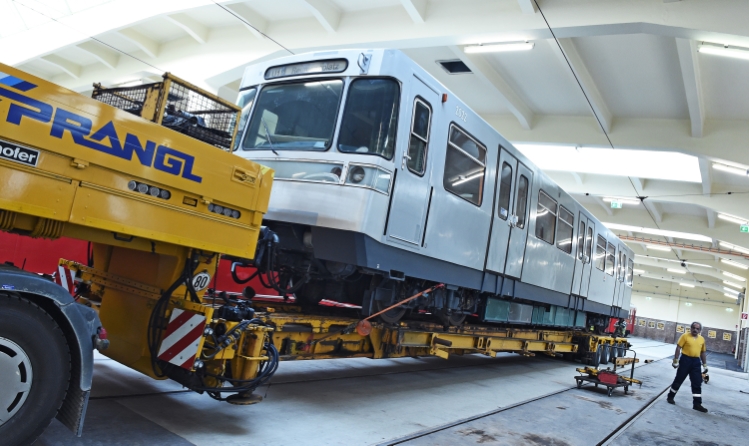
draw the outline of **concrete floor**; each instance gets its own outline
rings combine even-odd
[[[82,439],[75,437],[55,420],[36,445],[351,445],[400,444],[597,444],[669,385],[674,376],[668,360],[652,363],[634,373],[646,381],[642,388],[632,388],[629,396],[615,394],[610,398],[595,389],[573,389],[576,364],[545,357],[528,358],[509,354],[491,358],[475,355],[444,360],[437,358],[382,360],[358,359],[282,362],[270,386],[260,389],[266,400],[255,406],[233,406],[184,390],[172,381],[154,381],[103,357],[97,357],[93,392]],[[677,399],[677,407],[665,404],[665,395],[610,441],[614,444],[671,444],[679,435],[677,419],[690,419],[690,441],[714,442],[689,444],[743,444],[749,433],[749,420],[744,413],[749,397],[737,391],[749,388],[746,374],[713,369],[710,382],[703,390],[707,416],[690,409],[688,382]],[[660,359],[673,355],[673,345],[633,337],[632,341],[641,359]],[[479,417],[456,425],[455,421]]]

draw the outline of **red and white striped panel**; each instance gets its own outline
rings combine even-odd
[[[157,356],[160,359],[188,370],[192,368],[197,355],[201,337],[203,334],[206,323],[206,319],[204,315],[175,308],[172,313]]]
[[[56,274],[54,279],[57,284],[61,286],[73,296],[75,296],[75,277],[74,273],[67,268],[67,266],[62,265],[58,265],[58,270]]]

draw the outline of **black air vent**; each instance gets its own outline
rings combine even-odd
[[[471,73],[471,71],[462,61],[458,60],[452,60],[448,61],[436,61],[450,74],[462,74]]]

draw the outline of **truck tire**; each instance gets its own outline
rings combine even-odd
[[[12,445],[27,445],[33,443],[48,426],[62,404],[69,385],[71,361],[68,345],[61,329],[52,317],[40,307],[26,299],[5,294],[0,294],[0,373],[3,383],[0,387],[0,443]]]

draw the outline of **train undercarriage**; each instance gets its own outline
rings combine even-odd
[[[449,285],[411,299],[415,295],[440,283],[433,280],[427,280],[396,273],[383,271],[334,260],[324,260],[316,257],[310,228],[305,226],[270,222],[261,242],[266,245],[260,249],[257,260],[252,264],[236,262],[232,270],[233,279],[242,285],[258,275],[264,287],[274,289],[283,297],[294,296],[294,301],[306,311],[314,309],[324,299],[361,307],[361,315],[365,317],[379,312],[378,319],[387,324],[395,324],[403,320],[439,323],[446,327],[460,326],[465,323],[495,323],[503,326],[526,325],[583,329],[599,335],[606,334],[611,316],[576,310],[515,297],[510,299],[464,287]],[[243,266],[256,268],[255,274],[242,280],[236,270]],[[256,292],[248,288],[244,294],[251,298]],[[616,332],[617,336],[624,336],[624,332]]]

